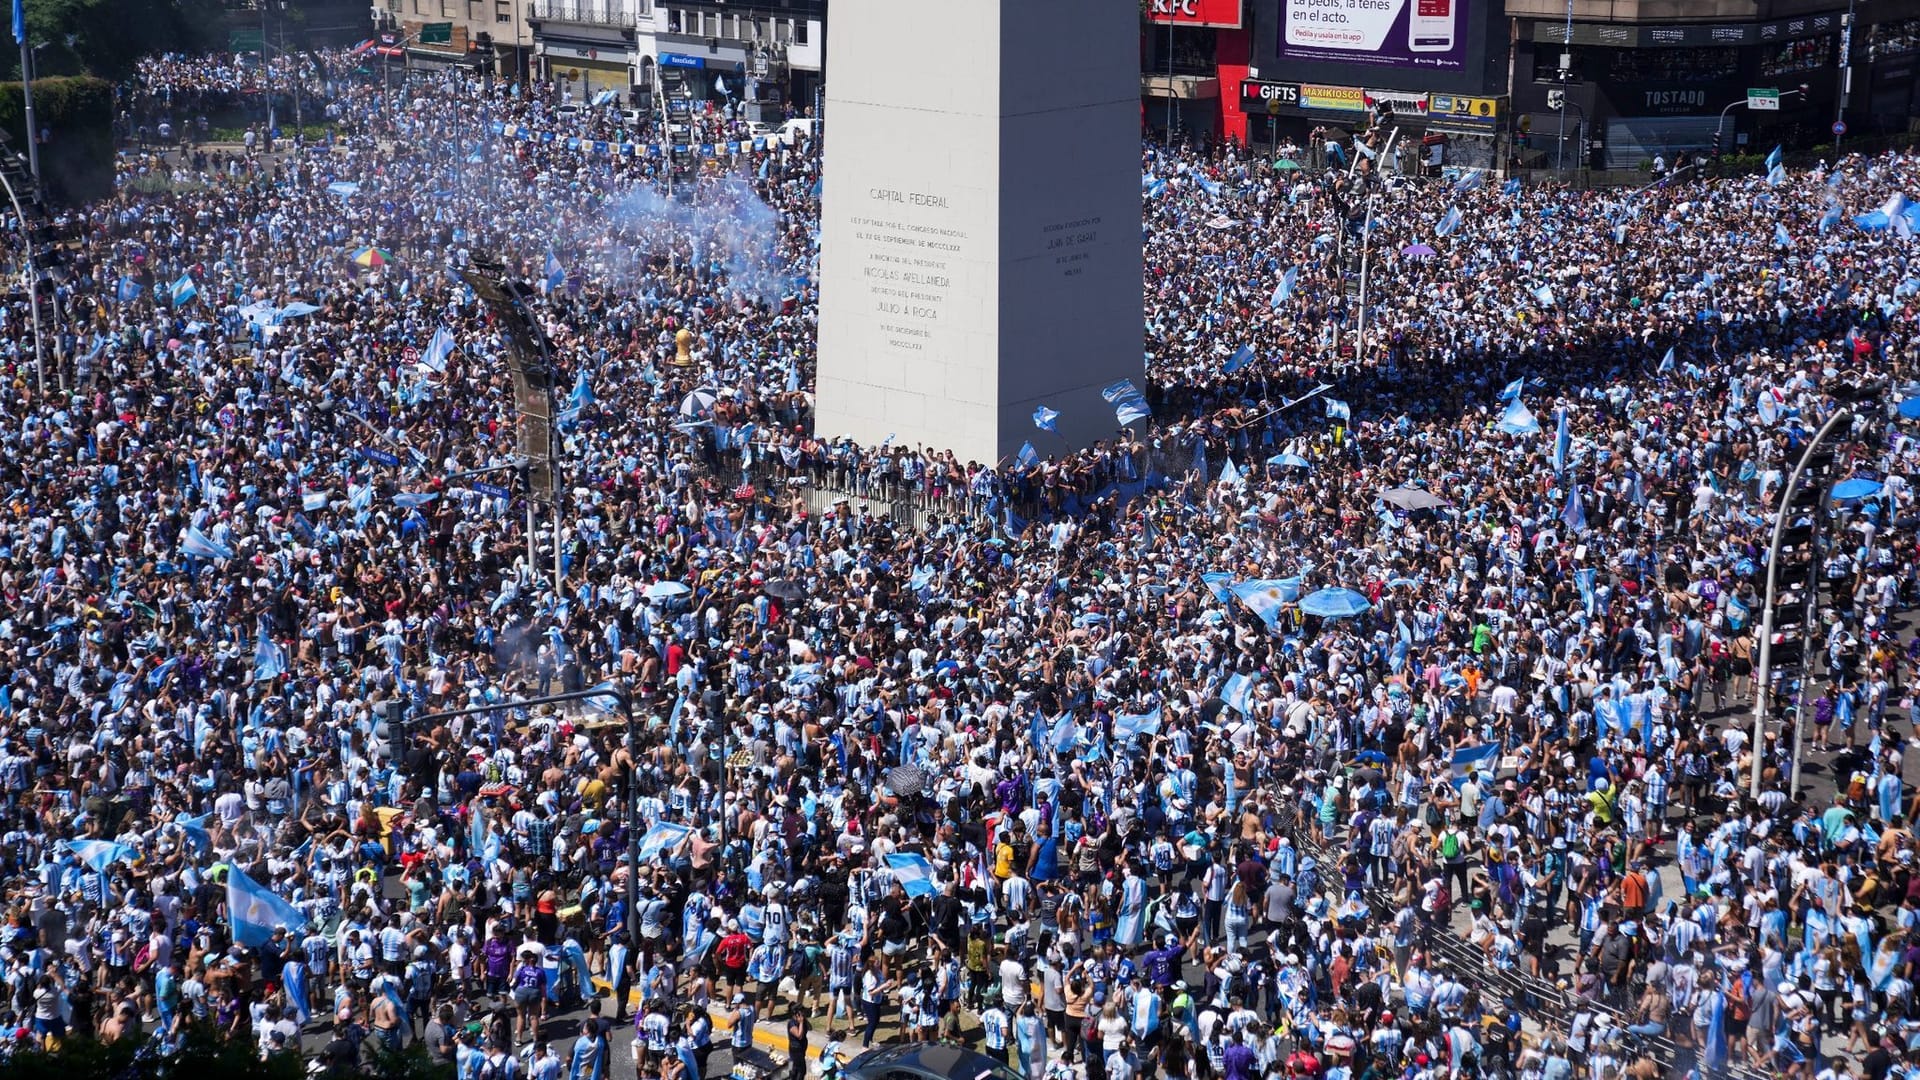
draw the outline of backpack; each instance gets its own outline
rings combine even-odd
[[[1449,859],[1457,858],[1460,854],[1461,847],[1458,831],[1453,829],[1449,829],[1441,834],[1440,841],[1440,850],[1443,857]]]

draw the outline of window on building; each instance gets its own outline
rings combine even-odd
[[[1763,54],[1759,70],[1762,77],[1782,76],[1827,67],[1833,60],[1834,38],[1830,35],[1782,44],[1771,48]]]
[[[1920,51],[1920,19],[1907,19],[1874,25],[1869,31],[1869,48],[1874,57],[1884,57],[1907,54]]]
[[[773,41],[780,45],[789,45],[793,39],[793,30],[794,24],[792,20],[784,19],[776,19],[772,21],[773,33]]]
[[[809,45],[809,33],[810,23],[804,19],[796,19],[793,24],[793,43],[804,46]]]
[[[1214,47],[1217,34],[1211,29],[1181,27],[1166,33],[1157,31],[1151,35],[1152,55],[1149,74],[1169,74],[1196,76],[1211,76],[1215,74]]]
[[[678,9],[669,8],[667,12],[667,27],[670,33],[682,33],[682,25],[683,13]]]
[[[1611,80],[1625,82],[1701,83],[1733,78],[1739,71],[1738,49],[1731,47],[1702,47],[1695,48],[1606,49],[1609,55],[1606,77]]]

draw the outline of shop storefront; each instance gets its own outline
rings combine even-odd
[[[626,51],[560,41],[544,40],[538,43],[539,54],[549,77],[565,85],[575,100],[589,101],[605,90],[615,90],[623,103],[633,83],[633,56]]]
[[[1497,98],[1314,83],[1288,83],[1249,79],[1240,84],[1240,101],[1248,119],[1247,138],[1253,144],[1271,148],[1289,142],[1305,147],[1315,166],[1321,163],[1321,147],[1308,142],[1313,130],[1346,133],[1371,124],[1378,118],[1399,128],[1392,165],[1406,172],[1422,166],[1441,170],[1498,168],[1504,106]]]

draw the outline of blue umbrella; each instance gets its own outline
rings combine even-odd
[[[1832,490],[1832,498],[1836,501],[1853,501],[1875,497],[1882,492],[1882,482],[1863,478],[1852,478],[1836,484]]]
[[[1353,590],[1339,587],[1329,587],[1317,591],[1303,598],[1299,604],[1300,610],[1307,614],[1325,618],[1344,618],[1357,616],[1371,610],[1371,605],[1365,596]]]
[[[1283,467],[1292,467],[1310,469],[1312,464],[1298,454],[1282,453],[1269,458],[1266,463],[1270,466]]]
[[[1904,399],[1899,405],[1897,411],[1900,416],[1907,419],[1920,419],[1920,395]]]

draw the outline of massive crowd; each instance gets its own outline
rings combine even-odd
[[[810,430],[818,145],[721,154],[668,186],[658,158],[569,143],[555,87],[446,74],[386,90],[327,57],[324,144],[124,154],[122,195],[74,214],[44,397],[22,307],[7,310],[0,631],[0,883],[10,917],[0,1021],[15,1047],[91,1037],[170,1044],[204,1028],[351,1072],[372,1052],[418,1042],[468,1080],[612,1074],[689,1078],[774,1015],[796,1039],[953,1038],[1002,1054],[1029,1077],[1654,1077],[1667,1070],[1879,1079],[1917,1067],[1920,891],[1904,768],[1915,659],[1902,623],[1916,584],[1910,480],[1920,451],[1893,405],[1915,373],[1908,155],[1612,193],[1397,175],[1380,133],[1302,154],[1317,167],[1285,170],[1229,147],[1144,146],[1146,420],[1085,452],[963,463],[935,447],[861,447]],[[1798,797],[1789,724],[1749,734],[1766,549],[1786,470],[1844,399],[1879,382],[1836,436],[1838,476],[1866,482],[1826,511],[1807,669],[1773,688],[1807,718]],[[500,325],[460,277],[476,253],[498,253],[523,278],[564,379],[560,505],[526,515]],[[127,123],[157,123],[196,66],[156,61]],[[1366,262],[1365,327],[1344,286]],[[585,689],[597,697],[527,708],[514,701]]]

